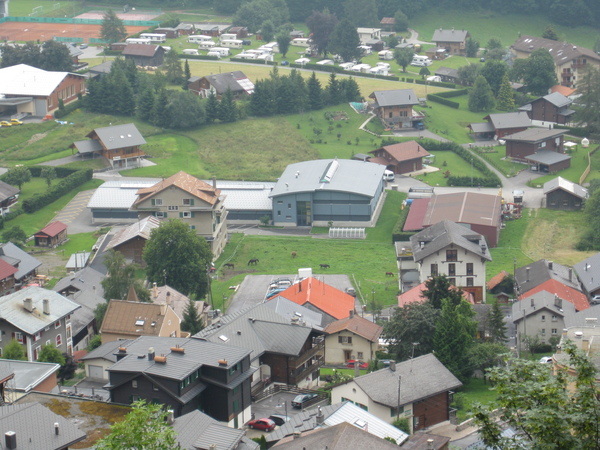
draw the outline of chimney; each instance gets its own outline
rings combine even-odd
[[[549,270],[553,270],[553,261],[548,261],[548,266]]]
[[[170,409],[167,412],[167,422],[170,426],[171,425],[174,423],[174,410]]]
[[[158,296],[158,293],[157,284],[155,281],[153,284],[153,291],[152,296],[153,294],[153,299],[156,300]]]
[[[171,294],[172,293],[168,292],[166,294],[166,301],[167,305],[171,306],[172,304]]]
[[[554,302],[555,306],[559,307],[557,308],[562,308],[562,299],[556,294],[555,293]]]
[[[324,416],[322,412],[321,406],[318,407],[318,412],[316,418],[316,423],[319,425],[323,423],[324,421]]]
[[[212,184],[214,189],[217,189],[216,177],[214,175],[212,178]]]
[[[572,279],[573,269],[571,268],[570,267],[568,271],[569,275],[569,281],[573,281]]]
[[[33,307],[32,300],[31,298],[27,298],[23,300],[24,308],[29,312],[33,312]]]
[[[350,310],[349,313],[349,318],[351,318],[351,320],[354,316],[354,310]]]
[[[390,361],[389,368],[392,372],[395,372],[396,368],[395,362],[394,361]]]
[[[158,356],[154,356],[154,361],[157,363],[166,364],[167,360],[167,358],[165,355],[162,355]]]
[[[434,439],[430,438],[431,439],[427,439],[427,449],[429,450],[429,449],[433,450],[434,448]]]
[[[155,351],[153,347],[150,347],[148,350],[148,361],[153,361],[155,358]]]
[[[213,443],[214,444],[210,444],[208,448],[208,450],[217,450],[217,445]]]
[[[60,423],[56,422],[54,424],[55,435],[59,435],[59,430],[60,432],[59,427],[60,429],[59,425],[59,424]]]
[[[43,299],[43,313],[46,315],[50,315],[50,310],[49,299]]]
[[[5,433],[5,443],[6,449],[13,450],[17,448],[16,432],[12,431],[9,431]]]
[[[526,267],[526,282],[529,282],[530,267]]]

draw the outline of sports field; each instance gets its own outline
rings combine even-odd
[[[160,15],[162,11],[151,12],[147,12],[141,11],[131,10],[126,13],[118,12],[115,10],[117,17],[122,20],[139,21],[151,21]],[[81,14],[74,17],[77,19],[93,19],[102,20],[104,17],[105,11],[90,11]]]
[[[52,39],[56,37],[83,38],[85,42],[89,42],[89,38],[100,38],[101,29],[101,25],[49,23],[15,22],[5,22],[0,25],[0,41],[10,40],[11,41],[44,41]],[[147,26],[125,26],[128,35],[138,33],[148,28]]]

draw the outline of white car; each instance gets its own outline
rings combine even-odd
[[[540,359],[539,363],[544,364],[552,364],[553,362],[553,358],[550,356],[545,356]]]

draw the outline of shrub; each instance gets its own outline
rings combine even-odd
[[[58,119],[66,116],[77,109],[82,107],[82,104],[81,100],[76,100],[65,106],[63,104],[63,108],[56,110],[54,114],[54,117]]]
[[[77,171],[66,177],[44,192],[33,196],[23,202],[22,206],[24,211],[28,213],[32,213],[57,200],[71,190],[77,188],[92,178],[94,172],[90,169],[86,169]]]

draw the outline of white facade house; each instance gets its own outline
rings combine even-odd
[[[365,45],[367,41],[376,39],[377,40],[381,39],[381,28],[364,28],[358,27],[357,31],[361,45]]]
[[[465,225],[457,224],[448,220],[443,220],[431,226],[412,236],[410,240],[413,252],[413,257],[418,266],[420,282],[423,282],[434,276],[445,275],[451,284],[463,290],[472,294],[476,303],[485,303],[486,285],[486,263],[492,260],[486,240],[483,235],[472,230]]]
[[[357,316],[352,313],[350,317],[330,323],[324,330],[326,334],[325,341],[325,364],[344,364],[349,360],[358,360],[367,362],[376,358],[376,353],[379,343],[379,338],[384,328],[375,323],[364,318]]]

